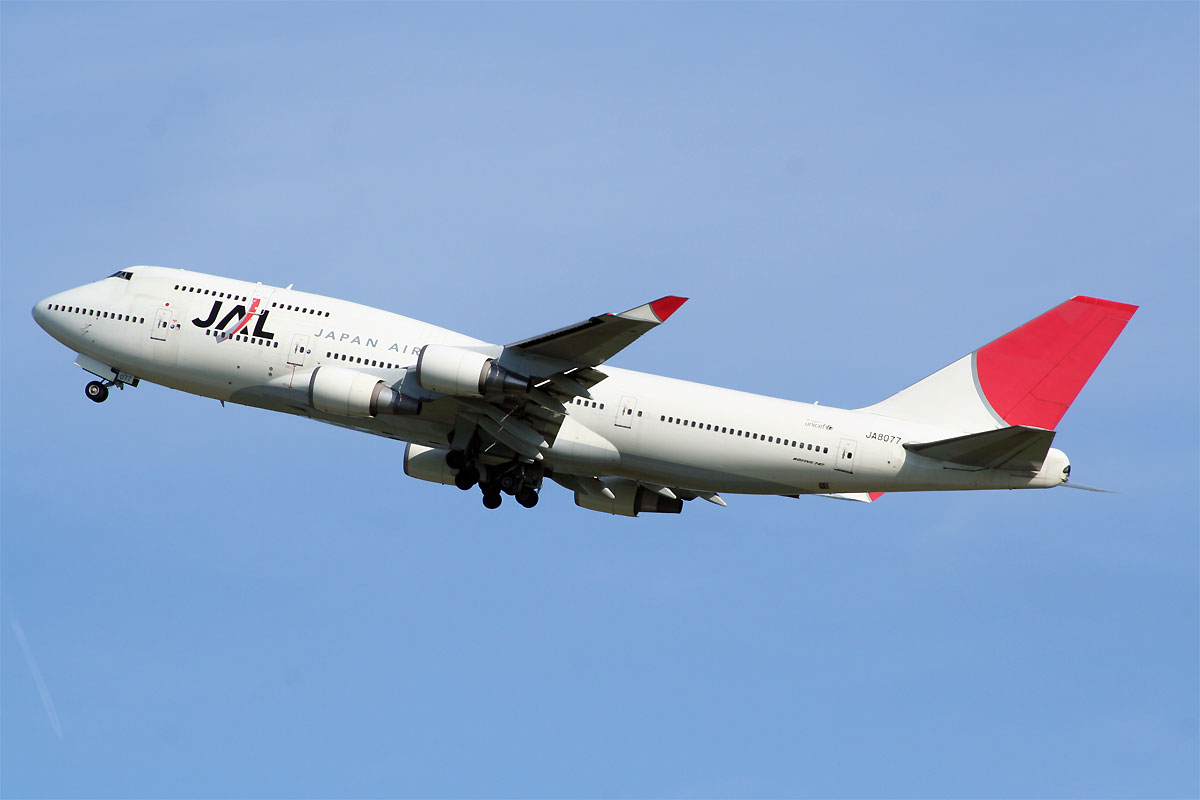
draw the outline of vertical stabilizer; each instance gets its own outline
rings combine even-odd
[[[1078,295],[893,396],[862,411],[972,432],[1021,425],[1053,430],[1135,312],[1137,306]]]

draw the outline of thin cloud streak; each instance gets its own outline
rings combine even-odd
[[[19,622],[14,618],[11,622],[12,627],[22,649],[51,724],[59,739],[63,739],[64,735],[52,698]]]

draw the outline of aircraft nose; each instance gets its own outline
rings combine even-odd
[[[47,317],[52,298],[47,298],[35,303],[31,312],[34,319],[44,330],[47,326]]]
[[[52,335],[61,328],[62,322],[59,314],[54,313],[55,310],[61,311],[70,300],[69,291],[55,294],[35,303],[31,311],[32,316],[39,326]]]

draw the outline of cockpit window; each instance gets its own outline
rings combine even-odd
[[[118,271],[107,277],[114,277],[121,278],[125,280],[130,280],[132,276],[132,273],[128,271]]]

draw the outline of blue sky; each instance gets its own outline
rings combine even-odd
[[[11,797],[509,796],[722,797],[1183,797],[1199,794],[1197,502],[1200,105],[1196,4],[2,4],[2,34],[2,575],[2,794]],[[44,296],[140,262],[185,267],[348,297],[503,343],[672,292],[693,298],[672,320],[619,356],[619,366],[850,408],[874,402],[1076,293],[1136,303],[1141,309],[1058,429],[1078,481],[1121,490],[889,495],[875,505],[731,496],[729,508],[691,504],[681,516],[615,519],[575,509],[567,492],[551,486],[537,509],[484,510],[476,496],[404,478],[396,444],[146,385],[92,405],[71,354],[34,325],[28,309]]]

